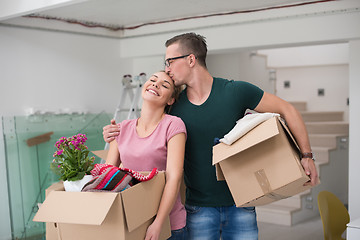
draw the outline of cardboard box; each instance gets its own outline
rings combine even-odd
[[[277,117],[273,117],[257,126],[231,145],[227,145],[222,143],[218,144],[213,147],[213,162],[216,166],[217,176],[218,180],[226,180],[235,202],[237,206],[255,206],[267,204],[271,202],[292,196],[311,188],[311,186],[302,186],[311,179],[305,173],[299,158],[299,149],[289,130],[281,119]]]
[[[182,181],[180,186],[180,190],[181,200],[182,204],[185,205],[186,191],[186,186],[184,181],[184,177],[183,176]],[[108,151],[109,150],[99,150],[95,151],[93,151],[91,152],[105,161],[107,159]]]
[[[66,240],[75,239],[73,240],[89,239],[103,239],[144,240],[147,228],[153,221],[157,212],[165,183],[165,172],[159,172],[154,178],[146,182],[139,183],[132,187],[119,193],[89,192],[65,192],[62,183],[55,183],[47,189],[46,198],[33,220],[40,222],[47,222],[46,231],[46,240],[58,239]],[[164,224],[160,239],[166,239],[171,236],[170,223],[168,219]]]

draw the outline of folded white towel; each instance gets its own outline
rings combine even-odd
[[[222,142],[228,145],[230,145],[240,138],[252,129],[261,123],[273,117],[280,116],[279,114],[275,113],[258,113],[253,111],[249,111],[250,114],[247,114],[242,118],[237,121],[237,123],[234,128],[221,139],[220,138],[220,142]]]

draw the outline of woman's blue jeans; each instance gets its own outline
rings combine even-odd
[[[235,206],[223,207],[202,207],[187,205],[185,205],[187,212],[187,239],[192,240],[220,240],[220,236],[222,240],[258,240],[258,231],[255,208],[251,207],[239,208]]]

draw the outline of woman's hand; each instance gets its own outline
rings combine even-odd
[[[159,237],[161,230],[161,224],[160,224],[155,220],[148,228],[146,234],[145,240],[158,240],[159,238]]]

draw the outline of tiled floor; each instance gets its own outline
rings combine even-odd
[[[291,227],[275,225],[274,224],[264,223],[258,222],[259,231],[259,240],[302,240],[306,239],[311,240],[324,240],[322,223],[320,217],[317,217],[306,222],[300,223],[295,225]]]

